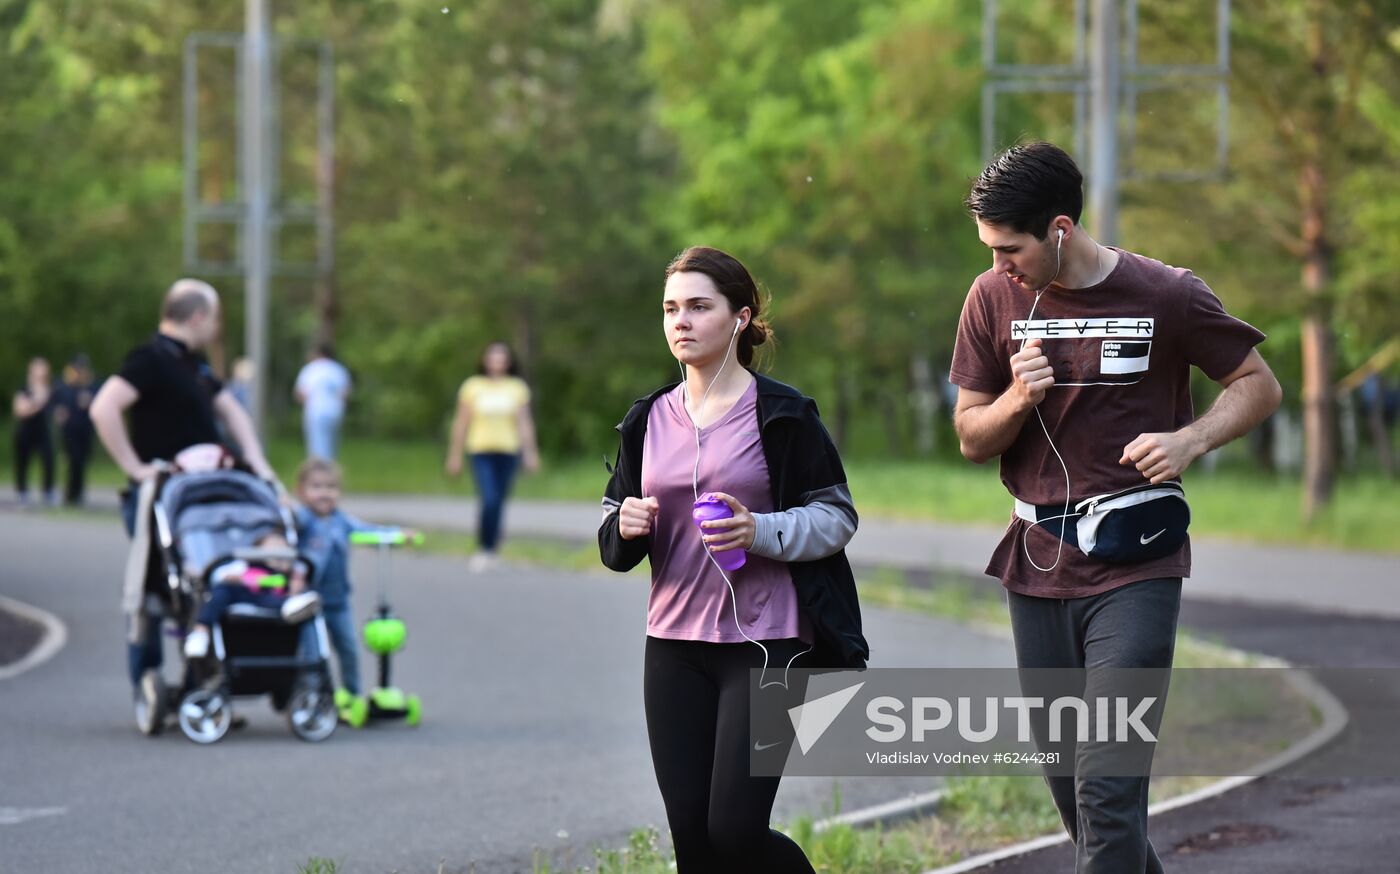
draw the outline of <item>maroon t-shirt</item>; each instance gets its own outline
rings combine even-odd
[[[1032,321],[1027,320],[1035,294],[988,270],[975,280],[962,310],[949,381],[968,390],[1000,395],[1013,382],[1009,362],[1024,340],[1039,338],[1054,371],[1055,382],[1038,409],[1069,471],[1071,503],[1147,482],[1135,466],[1118,464],[1125,446],[1144,433],[1176,431],[1195,419],[1188,385],[1191,365],[1217,381],[1233,372],[1265,335],[1227,313],[1217,296],[1192,272],[1117,249],[1120,260],[1109,275],[1095,286],[1072,290],[1053,288],[1042,296]],[[1025,554],[1028,548],[1036,564],[1048,568],[1055,560],[1059,539],[1042,525],[1033,526],[1023,549],[1024,522],[1013,515],[1010,527],[994,552],[986,572],[1001,579],[1009,590],[1028,595],[1061,598],[1085,597],[1143,579],[1190,576],[1190,542],[1173,555],[1140,564],[1116,565],[1094,560],[1065,543],[1058,565],[1050,572],[1038,571]],[[1011,495],[1036,505],[1063,505],[1066,497],[1065,475],[1034,412],[1001,458],[1001,478]]]

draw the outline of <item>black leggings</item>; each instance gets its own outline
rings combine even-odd
[[[54,490],[54,452],[51,438],[45,422],[33,423],[23,420],[17,429],[15,437],[15,481],[16,491],[22,496],[28,492],[28,471],[31,455],[37,452],[42,463],[43,481],[43,489],[46,496]]]
[[[761,872],[778,874],[814,872],[798,844],[768,826],[780,778],[750,776],[750,670],[763,667],[763,654],[753,642],[723,644],[646,638],[644,692],[648,733],[655,771],[665,805],[680,874]],[[783,680],[783,669],[794,655],[808,647],[800,639],[763,641],[769,652],[769,669],[764,682]],[[801,657],[792,666],[803,667]]]
[[[67,479],[65,499],[69,504],[78,504],[83,501],[85,490],[85,472],[91,452],[92,436],[93,432],[90,426],[76,426],[67,428],[62,431],[65,452],[67,456]]]

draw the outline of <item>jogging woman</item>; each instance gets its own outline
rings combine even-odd
[[[764,668],[767,682],[786,682],[788,668],[862,668],[868,656],[852,574],[844,550],[858,524],[842,465],[811,398],[749,369],[756,349],[773,335],[761,318],[761,300],[753,278],[738,260],[714,248],[694,247],[681,252],[668,267],[662,305],[665,339],[685,375],[682,382],[662,387],[634,404],[620,425],[621,449],[603,500],[605,517],[598,534],[603,564],[624,572],[649,557],[651,572],[644,673],[645,712],[655,772],[664,799],[679,872],[812,872],[812,867],[796,843],[768,827],[779,778],[750,776],[750,670]],[[711,493],[734,514],[696,527],[691,510],[703,493]],[[735,550],[744,550],[748,559],[738,570],[722,571]]]

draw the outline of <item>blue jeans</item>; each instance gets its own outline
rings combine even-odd
[[[162,666],[163,658],[161,630],[161,622],[159,617],[145,617],[141,638],[136,643],[127,643],[127,656],[129,677],[133,687],[138,686],[142,674],[149,669],[159,670]],[[136,616],[128,616],[128,623],[138,621]]]
[[[128,538],[132,538],[134,534],[136,514],[139,502],[139,485],[133,484],[118,494],[121,500],[121,516]]]
[[[303,426],[306,449],[308,456],[334,460],[337,455],[340,429],[343,417],[338,415],[303,415]]]
[[[1100,688],[1094,669],[1171,669],[1182,588],[1180,577],[1131,583],[1095,596],[1073,599],[1033,597],[1007,592],[1018,668],[1086,669],[1086,686],[1079,694],[1088,701],[1112,692]],[[1066,829],[1076,845],[1076,874],[1162,874],[1163,864],[1147,836],[1148,777],[1046,776],[1046,782]],[[1034,695],[1036,690],[1027,691],[1023,674],[1023,694]]]
[[[478,538],[481,549],[488,552],[496,551],[500,538],[503,508],[519,458],[518,454],[494,453],[471,454],[472,471],[477,485],[480,503],[480,518],[478,530]]]
[[[127,656],[129,676],[133,686],[137,686],[143,673],[150,669],[160,670],[163,660],[161,629],[162,621],[157,617],[145,617],[141,633],[136,642],[131,642],[128,633]],[[133,536],[138,506],[139,486],[133,485],[121,494],[121,512],[123,523],[129,538]],[[138,621],[138,617],[128,617],[128,623]]]
[[[354,627],[353,612],[349,604],[323,607],[322,614],[339,667],[340,685],[356,696],[361,694],[357,652],[357,641]]]

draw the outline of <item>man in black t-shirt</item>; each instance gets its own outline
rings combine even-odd
[[[208,283],[183,278],[171,286],[164,299],[157,334],[128,354],[119,372],[105,381],[89,409],[96,432],[110,455],[131,480],[131,487],[123,493],[123,520],[129,536],[135,531],[139,485],[157,473],[156,461],[168,461],[190,445],[220,442],[219,419],[240,448],[243,460],[257,475],[276,482],[276,475],[266,460],[251,419],[213,372],[201,352],[220,332],[220,305],[217,293]],[[161,665],[159,622],[145,622],[141,616],[129,616],[136,630],[129,638],[128,665],[133,686],[139,685],[143,673]],[[130,412],[130,431],[122,414]]]

